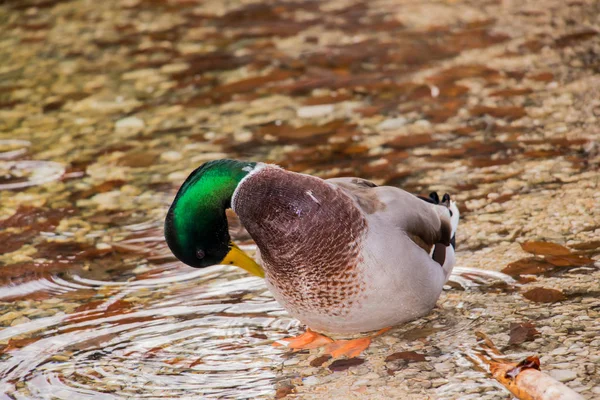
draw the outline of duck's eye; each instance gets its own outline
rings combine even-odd
[[[202,259],[205,257],[205,253],[204,250],[200,249],[197,249],[196,252],[196,256],[198,259]]]

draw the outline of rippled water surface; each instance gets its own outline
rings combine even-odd
[[[0,296],[14,298],[14,312],[31,320],[0,331],[0,340],[10,339],[0,365],[1,391],[19,398],[121,398],[125,396],[182,398],[203,395],[217,395],[224,398],[253,397],[272,393],[274,375],[271,368],[278,358],[270,341],[296,326],[296,322],[282,316],[281,307],[266,293],[262,279],[247,277],[226,267],[216,267],[205,270],[193,270],[174,263],[166,263],[158,270],[114,280],[99,280],[87,278],[84,274],[68,273],[53,274],[2,289]],[[29,395],[24,397],[14,390],[23,387]],[[25,300],[37,297],[41,300]]]

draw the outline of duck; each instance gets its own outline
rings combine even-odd
[[[184,263],[197,269],[218,265],[234,265],[264,279],[267,287],[279,304],[291,315],[307,326],[305,334],[277,342],[296,349],[328,346],[334,356],[349,356],[358,354],[370,344],[370,339],[392,327],[426,315],[433,309],[455,264],[455,238],[460,211],[447,193],[440,199],[436,191],[427,196],[414,195],[397,187],[377,185],[369,180],[353,177],[327,179],[286,170],[276,165],[261,162],[221,159],[206,162],[193,171],[180,187],[166,215],[164,229],[166,241],[173,254]],[[230,237],[226,212],[231,208],[257,246],[256,260],[240,249]],[[351,335],[374,331],[378,333],[366,338],[334,341],[331,335]]]

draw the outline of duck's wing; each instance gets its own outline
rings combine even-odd
[[[378,186],[371,182],[360,178],[333,178],[326,181],[339,187],[353,197],[366,215],[367,219],[371,220],[380,226],[390,226],[401,230],[416,244],[429,254],[439,263],[443,266],[446,255],[446,247],[453,245],[456,228],[458,221],[458,211],[454,203],[450,201],[446,204],[425,201],[421,198],[398,188],[387,186]]]

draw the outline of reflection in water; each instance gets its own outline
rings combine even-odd
[[[63,278],[55,276],[1,289],[0,296],[6,297],[43,290],[57,295],[48,304],[59,311],[77,291],[95,291],[94,299],[71,312],[57,311],[54,315],[35,319],[0,331],[0,340],[11,339],[0,364],[0,391],[21,398],[15,389],[25,390],[31,397],[70,399],[77,398],[110,399],[151,393],[153,397],[176,398],[202,396],[217,396],[221,398],[253,397],[272,394],[274,374],[271,369],[282,351],[271,348],[271,341],[297,325],[296,321],[283,317],[281,307],[268,295],[261,279],[242,275],[225,266],[198,271],[182,267],[168,270],[163,276],[126,282],[100,281],[73,274]]]
[[[4,161],[0,163],[0,190],[22,189],[27,187],[40,185],[57,180],[65,173],[65,167],[61,164],[56,162],[46,161]]]
[[[31,142],[27,140],[13,139],[2,139],[0,142],[0,160],[8,160],[16,158],[27,153],[28,149],[31,145]]]

